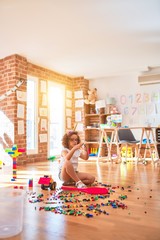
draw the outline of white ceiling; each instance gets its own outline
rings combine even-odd
[[[83,76],[89,79],[103,78],[107,76],[127,73],[137,71],[145,71],[148,66],[160,66],[160,0],[0,0],[0,59],[16,53],[26,57],[31,62],[58,72],[72,76]]]

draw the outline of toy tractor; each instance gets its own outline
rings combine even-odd
[[[38,180],[38,184],[41,184],[41,188],[42,190],[46,190],[50,188],[51,190],[55,190],[56,188],[56,181],[55,183],[51,176],[45,175],[43,176],[45,177],[40,177],[39,182]]]

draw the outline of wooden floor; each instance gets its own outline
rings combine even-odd
[[[96,176],[97,182],[110,185],[109,189],[110,193],[108,198],[91,201],[91,196],[92,195],[83,194],[79,196],[78,192],[74,192],[75,196],[74,199],[79,199],[78,208],[74,202],[70,204],[87,213],[85,205],[101,203],[106,203],[110,200],[118,200],[128,207],[124,209],[120,208],[114,208],[111,206],[100,206],[101,210],[106,211],[109,215],[102,213],[97,215],[92,210],[88,213],[95,215],[91,218],[87,218],[86,216],[76,216],[60,214],[49,211],[39,210],[39,206],[46,206],[43,202],[37,203],[29,203],[30,194],[34,191],[36,195],[43,193],[46,200],[50,195],[50,190],[42,191],[38,182],[39,177],[45,174],[51,174],[57,182],[58,189],[60,188],[62,183],[58,180],[57,172],[58,166],[58,162],[54,162],[47,162],[30,164],[23,166],[18,166],[17,177],[17,181],[15,182],[8,181],[5,172],[1,170],[0,183],[0,187],[24,186],[24,188],[27,192],[27,196],[25,200],[24,217],[24,227],[22,233],[9,239],[16,240],[48,240],[52,239],[57,240],[73,240],[77,239],[88,240],[138,240],[160,240],[160,164],[151,165],[153,164],[144,165],[140,163],[137,165],[133,163],[122,164],[106,163],[101,162],[97,164],[96,161],[80,162],[79,166],[79,170],[89,172]],[[33,189],[28,190],[28,179],[34,176],[34,184]],[[122,201],[119,196],[125,196],[126,194],[127,198]],[[62,201],[58,199],[56,205],[62,205]],[[82,201],[85,199],[89,199],[90,201],[86,202]],[[79,208],[80,203],[84,206]],[[68,203],[63,203],[63,205],[68,205]]]

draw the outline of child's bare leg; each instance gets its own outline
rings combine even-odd
[[[76,182],[78,182],[80,179],[75,171],[71,162],[67,160],[66,160],[63,166],[61,173],[61,177],[63,181],[70,181],[72,179]]]
[[[93,183],[94,183],[95,179],[95,177],[88,173],[78,172],[77,174],[79,178],[84,184],[89,185]]]

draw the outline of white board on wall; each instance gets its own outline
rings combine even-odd
[[[155,127],[159,125],[160,123],[160,90],[151,91],[151,92],[145,90],[144,92],[142,91],[137,92],[133,94],[122,94],[115,96],[118,108],[123,117],[122,125],[126,125],[131,127],[134,126],[146,126],[150,125]]]

